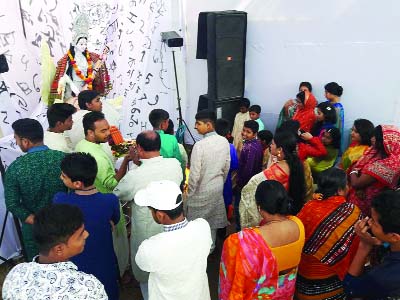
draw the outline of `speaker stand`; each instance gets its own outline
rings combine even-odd
[[[179,126],[178,130],[182,130],[183,132],[183,143],[184,141],[184,133],[185,127],[193,141],[193,144],[197,142],[196,141],[191,132],[187,124],[183,118],[182,114],[181,101],[179,90],[177,74],[176,65],[175,55],[175,51],[173,50],[172,49],[173,62],[175,79],[177,95],[178,111],[178,116]]]

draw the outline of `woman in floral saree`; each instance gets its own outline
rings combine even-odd
[[[304,228],[300,220],[296,217],[288,215],[291,200],[282,184],[273,180],[267,180],[258,185],[255,196],[259,211],[265,223],[261,227],[247,228],[237,233],[230,235],[225,241],[222,253],[219,279],[220,277],[219,300],[236,300],[271,299],[280,300],[293,299],[297,270],[304,242]]]
[[[380,125],[375,128],[375,136],[373,139],[373,146],[369,148],[353,167],[348,171],[351,188],[348,195],[348,201],[357,205],[366,216],[370,216],[370,207],[372,199],[381,192],[386,189],[395,189],[398,185],[400,173],[400,132],[397,127],[389,125]]]

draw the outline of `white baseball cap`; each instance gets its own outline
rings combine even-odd
[[[134,199],[135,203],[140,206],[149,206],[155,209],[168,211],[177,208],[182,202],[182,197],[178,204],[177,202],[178,196],[183,194],[182,193],[179,187],[175,182],[167,180],[163,180],[159,181],[155,181],[148,184],[146,188],[140,190],[135,194]]]

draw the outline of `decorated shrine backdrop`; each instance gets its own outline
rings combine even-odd
[[[46,107],[41,100],[40,92],[41,86],[41,43],[47,43],[50,49],[50,53],[55,64],[68,50],[72,35],[72,22],[79,13],[84,12],[88,15],[91,24],[89,32],[88,50],[101,54],[106,43],[111,50],[106,61],[113,87],[107,98],[124,97],[121,111],[120,128],[125,137],[133,138],[144,129],[151,129],[148,119],[149,112],[154,108],[163,108],[175,114],[175,87],[173,77],[172,57],[170,51],[161,41],[161,32],[175,30],[172,26],[172,18],[173,10],[179,10],[179,1],[161,0],[100,0],[95,1],[27,0],[19,1],[3,1],[0,16],[0,54],[5,54],[10,68],[9,72],[0,74],[0,127],[4,137],[0,139],[0,153],[1,159],[6,168],[21,153],[13,138],[11,125],[16,119],[28,117],[38,119],[47,129]],[[6,235],[0,250],[0,256],[9,257],[19,252],[18,242],[14,238],[12,222],[8,222]],[[5,210],[3,194],[0,190],[0,226],[4,220]]]

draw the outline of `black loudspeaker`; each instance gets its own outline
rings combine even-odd
[[[4,73],[9,71],[9,67],[7,61],[7,60],[4,54],[3,54],[1,55],[0,56],[0,73]]]
[[[244,91],[245,65],[246,43],[247,19],[247,13],[238,11],[224,11],[220,12],[214,12],[200,13],[199,18],[198,45],[197,57],[204,57],[204,42],[208,50],[206,54],[208,71],[208,96],[217,99],[224,99],[236,97],[243,97]]]
[[[223,118],[229,121],[231,129],[233,128],[233,125],[236,114],[239,112],[239,105],[242,97],[223,98],[219,99],[211,98],[206,94],[199,97],[198,107],[198,111],[206,109],[215,111],[217,115],[217,118]]]

